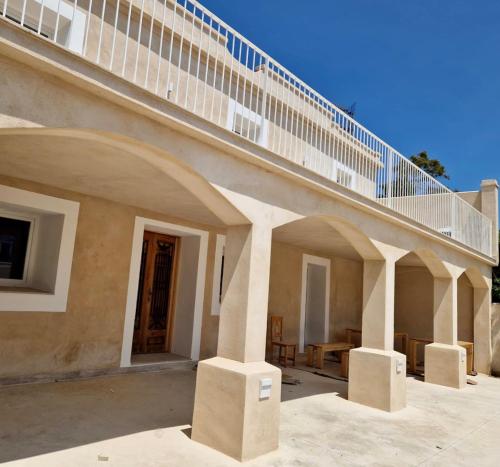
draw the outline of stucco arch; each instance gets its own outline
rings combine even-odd
[[[451,279],[452,275],[450,271],[444,262],[433,250],[426,248],[417,248],[400,257],[398,260],[399,263],[403,263],[405,259],[411,256],[411,255],[415,255],[427,268],[430,272],[434,278],[445,279]]]
[[[5,161],[0,164],[3,168],[2,174],[40,181],[40,173],[34,173],[30,177],[30,161],[34,162],[34,166],[44,164],[36,154],[24,154],[25,159],[11,157],[12,151],[16,150],[16,146],[22,146],[28,137],[39,138],[40,143],[37,149],[51,155],[51,142],[70,140],[79,142],[82,146],[86,143],[100,144],[104,148],[115,150],[115,163],[119,165],[121,161],[119,156],[131,156],[139,163],[145,164],[164,174],[166,180],[173,180],[190,193],[225,225],[234,225],[248,223],[248,219],[202,176],[184,163],[165,151],[138,140],[119,134],[86,129],[68,128],[6,128],[0,130],[0,154],[4,153]],[[94,174],[98,178],[100,169],[98,165],[94,167],[88,167],[88,174]],[[65,155],[69,163],[74,156],[72,148],[68,147]],[[51,184],[49,179],[46,183]]]
[[[466,275],[472,285],[473,289],[488,289],[489,287],[487,281],[481,273],[477,267],[471,266],[463,271],[462,275]]]
[[[303,216],[296,218],[290,222],[283,223],[273,229],[278,235],[284,232],[290,232],[286,237],[290,239],[290,243],[295,243],[307,248],[312,249],[330,251],[335,254],[334,248],[335,238],[340,238],[353,249],[358,259],[365,260],[384,260],[383,254],[364,232],[348,221],[340,217],[323,215],[312,215],[310,216]]]

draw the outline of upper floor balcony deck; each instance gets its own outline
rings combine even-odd
[[[492,221],[455,193],[428,175],[394,149],[361,125],[196,1],[184,0],[0,0],[0,14],[3,19],[12,22],[157,95],[276,154],[383,205],[435,231],[452,238],[485,255],[492,256]]]

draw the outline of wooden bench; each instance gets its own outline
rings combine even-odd
[[[416,373],[417,361],[417,353],[419,345],[425,345],[429,344],[433,342],[433,340],[424,338],[409,338],[408,363],[408,371],[411,373]]]
[[[345,342],[337,342],[333,343],[320,343],[307,346],[307,365],[315,367],[321,369],[324,367],[324,357],[326,352],[338,352],[347,351],[355,347],[353,344]]]
[[[341,368],[340,375],[345,378],[348,378],[349,368],[349,351],[343,351],[341,354]]]
[[[404,355],[408,355],[408,333],[402,332],[395,332],[394,334],[394,338],[396,339],[400,338],[403,351]],[[353,335],[357,335],[361,336],[362,331],[358,329],[347,328],[346,331],[346,335],[347,341],[348,343],[352,343],[353,339]]]
[[[471,342],[462,341],[458,341],[458,345],[465,348],[466,349],[467,361],[467,374],[471,376],[474,372],[474,344]]]

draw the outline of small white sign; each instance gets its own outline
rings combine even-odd
[[[265,399],[269,399],[271,396],[272,383],[272,379],[270,378],[264,378],[260,380],[260,384],[259,399],[261,400]]]

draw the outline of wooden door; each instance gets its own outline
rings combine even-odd
[[[175,279],[176,273],[176,262],[179,238],[147,231],[144,234],[136,312],[132,353],[158,353],[170,351],[171,331],[173,320]]]

